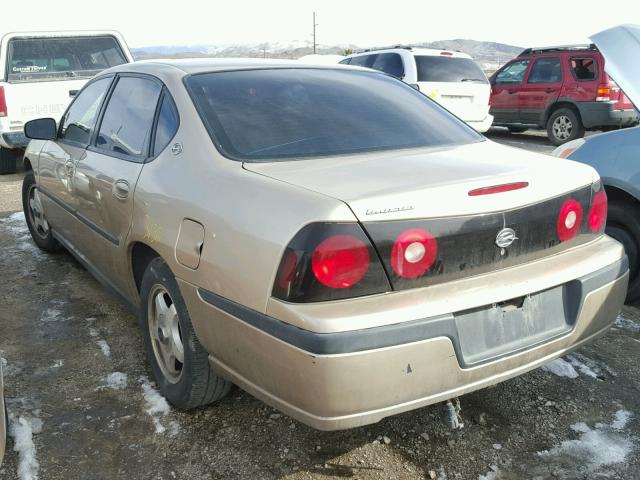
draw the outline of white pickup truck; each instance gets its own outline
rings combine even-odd
[[[0,38],[0,174],[13,173],[16,169],[16,164],[28,142],[23,131],[25,122],[36,118],[49,117],[59,121],[71,100],[89,79],[106,68],[134,61],[122,36],[116,31],[68,31],[64,32],[31,32],[9,33]]]

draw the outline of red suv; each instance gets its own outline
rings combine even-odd
[[[517,57],[509,62],[491,76],[490,112],[494,117],[493,125],[506,126],[513,133],[522,132],[529,128],[546,128],[549,138],[554,144],[559,145],[583,136],[585,129],[607,130],[632,125],[638,122],[638,115],[630,101],[605,71],[605,59],[593,44],[585,46],[555,47],[525,50]]]

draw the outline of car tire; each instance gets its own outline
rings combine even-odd
[[[507,127],[510,133],[522,133],[528,130],[528,128],[524,127],[513,127],[509,126],[511,127]]]
[[[609,204],[606,231],[607,234],[622,243],[624,247],[629,260],[629,285],[627,293],[626,301],[631,302],[640,299],[640,208],[625,202],[612,202]]]
[[[45,217],[40,200],[35,179],[34,173],[30,171],[24,176],[22,187],[22,197],[23,209],[27,225],[33,239],[37,246],[43,251],[53,253],[61,250],[62,246],[53,236],[52,230]]]
[[[206,405],[221,399],[229,392],[232,384],[215,373],[210,366],[208,355],[196,336],[185,304],[174,276],[166,263],[157,256],[148,265],[143,275],[140,291],[140,322],[143,333],[146,351],[153,375],[160,391],[171,404],[180,409],[190,409]]]
[[[584,136],[585,130],[580,117],[572,108],[559,108],[552,113],[548,118],[546,126],[548,137],[553,144],[558,146]]]
[[[18,155],[13,151],[0,146],[0,174],[11,174],[16,172],[17,168],[17,161]]]

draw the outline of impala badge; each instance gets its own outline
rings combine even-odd
[[[518,239],[514,230],[510,228],[503,228],[498,232],[496,236],[495,243],[499,248],[503,249],[508,247],[513,244],[513,242]]]

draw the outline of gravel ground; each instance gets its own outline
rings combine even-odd
[[[180,412],[168,407],[151,384],[137,321],[68,254],[45,255],[33,246],[20,213],[8,215],[20,207],[20,175],[0,177],[0,265],[4,303],[0,316],[0,346],[5,376],[5,391],[14,438],[9,440],[0,479],[215,479],[312,479],[339,478],[382,479],[552,479],[640,478],[640,398],[640,309],[626,306],[614,329],[601,339],[570,356],[529,374],[460,398],[463,429],[454,431],[448,427],[445,406],[436,405],[393,417],[371,426],[340,432],[318,432],[284,416],[237,388],[218,404],[192,412]],[[494,140],[540,151],[553,149],[539,133],[512,135],[494,130],[488,135]]]

